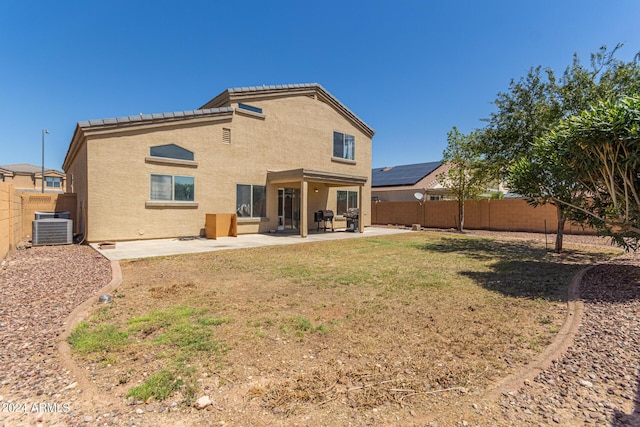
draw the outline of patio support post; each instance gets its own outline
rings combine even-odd
[[[300,237],[306,238],[308,234],[308,182],[304,178],[301,182],[301,190],[300,223]]]
[[[364,186],[363,185],[359,185],[359,189],[358,196],[359,194],[358,206],[360,207],[359,211],[358,224],[358,231],[363,234],[364,230],[363,212],[364,202],[363,190]]]

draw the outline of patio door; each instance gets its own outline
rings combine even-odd
[[[293,188],[280,188],[278,191],[278,230],[295,230],[299,229],[300,223],[300,190]]]

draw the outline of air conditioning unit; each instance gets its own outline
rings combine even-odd
[[[36,211],[38,212],[34,212],[35,218],[35,220],[47,219],[56,218],[71,219],[70,212],[66,211],[62,212],[40,212]]]
[[[32,245],[54,245],[73,244],[73,221],[69,219],[57,218],[50,218],[32,221]]]

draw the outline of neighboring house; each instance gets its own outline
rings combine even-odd
[[[196,110],[85,121],[77,124],[63,166],[69,180],[68,191],[77,194],[77,214],[79,229],[88,241],[145,239],[203,235],[206,214],[238,214],[237,233],[257,233],[278,230],[293,230],[303,236],[315,229],[314,212],[323,209],[334,210],[338,227],[347,221],[341,215],[350,208],[360,207],[359,231],[370,224],[371,160],[373,130],[320,85],[306,84],[247,87],[226,90]]]
[[[447,193],[447,189],[442,186],[439,181],[438,176],[442,173],[448,171],[448,166],[440,162],[428,162],[423,163],[404,165],[391,167],[377,168],[372,170],[372,200],[377,201],[416,201],[414,194],[421,193],[426,200],[442,200]]]
[[[42,167],[29,164],[9,164],[5,165],[0,165],[0,182],[5,182],[13,185],[15,189],[27,192],[42,192]],[[60,171],[52,169],[45,169],[44,174],[45,178],[44,191],[48,193],[65,193],[65,174]]]

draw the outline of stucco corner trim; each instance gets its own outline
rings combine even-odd
[[[150,201],[145,201],[145,208],[186,208],[191,209],[198,208],[199,203],[195,202],[186,202],[164,201],[157,201],[154,200]]]
[[[145,162],[147,163],[163,165],[176,166],[181,166],[194,168],[198,168],[198,163],[194,161],[187,160],[173,159],[160,157],[150,156],[145,157]]]

